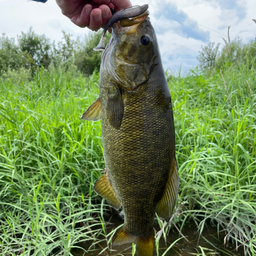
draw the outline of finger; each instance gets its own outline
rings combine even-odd
[[[88,5],[85,5],[81,12],[82,13],[79,13],[72,17],[71,20],[73,23],[81,27],[85,27],[89,26],[90,22],[90,15],[92,11],[92,6],[90,4],[86,4]]]
[[[91,11],[90,18],[90,23],[88,27],[90,29],[96,31],[100,28],[101,28],[102,24],[102,13],[101,9],[97,8]]]
[[[60,8],[62,12],[62,14],[68,17],[69,18],[71,18],[81,12],[85,4],[81,1],[77,1],[75,2],[71,0],[56,0],[56,2]]]
[[[110,3],[110,0],[94,0],[92,1],[98,5],[101,5],[106,4],[106,5]],[[119,0],[119,1],[120,1],[121,0]]]
[[[115,7],[115,11],[118,11],[126,8],[132,6],[131,2],[128,0],[122,0],[124,1],[116,0],[111,0],[111,2]]]
[[[102,24],[103,26],[106,25],[111,16],[112,16],[110,8],[106,5],[102,5],[98,8],[101,10],[102,14]]]

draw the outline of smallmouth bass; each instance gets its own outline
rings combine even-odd
[[[163,69],[155,33],[148,16],[148,10],[142,13],[133,7],[138,12],[137,16],[127,19],[118,18],[120,22],[113,18],[115,24],[109,24],[112,28],[112,36],[102,55],[100,74],[100,90],[99,97],[81,117],[85,120],[97,120],[102,119],[102,136],[106,173],[95,183],[95,191],[104,198],[116,209],[123,207],[124,215],[124,225],[118,232],[113,242],[113,246],[135,242],[138,256],[153,256],[154,246],[154,240],[153,225],[155,212],[164,219],[169,220],[175,205],[178,192],[179,180],[175,155],[175,135],[171,97]],[[99,48],[104,49],[104,43],[101,43]]]

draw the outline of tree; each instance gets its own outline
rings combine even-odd
[[[94,34],[89,34],[88,37],[87,35],[83,41],[79,40],[77,40],[76,44],[77,48],[75,54],[75,64],[81,72],[87,75],[91,74],[95,71],[99,71],[100,67],[101,59],[101,54],[98,52],[96,52],[92,49],[97,46],[100,40],[101,34],[102,36],[102,31],[99,32]],[[106,36],[105,41],[105,45],[109,41],[111,34],[107,33]]]
[[[0,38],[0,74],[4,73],[5,72],[9,69],[13,70],[18,68],[22,65],[23,61],[23,56],[22,52],[19,48],[18,45],[15,44],[15,39],[13,38],[8,38],[5,34],[1,34],[3,35]]]
[[[26,56],[31,59],[30,64],[30,68],[34,71],[37,67],[41,68],[42,66],[46,68],[48,67],[51,61],[51,58],[52,52],[50,39],[46,38],[46,36],[44,35],[36,35],[31,26],[29,30],[27,33],[22,32],[21,36],[18,36],[18,40],[19,46],[21,50],[25,55]]]
[[[217,56],[220,44],[218,43],[215,47],[215,43],[209,42],[208,45],[204,46],[201,46],[202,51],[199,51],[199,54],[197,58],[200,64],[200,67],[203,69],[208,69],[214,66],[215,61]]]

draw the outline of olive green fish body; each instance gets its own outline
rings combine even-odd
[[[153,227],[155,212],[161,217],[166,219],[170,218],[176,200],[178,189],[178,175],[175,154],[175,137],[171,97],[165,77],[154,30],[147,13],[132,21],[124,20],[124,28],[118,24],[114,24],[112,37],[102,56],[100,75],[100,93],[99,98],[84,114],[82,118],[88,120],[95,120],[102,119],[102,135],[106,172],[95,185],[95,190],[116,208],[123,207],[125,219],[124,226],[118,233],[113,245],[119,245],[131,242],[136,242],[139,256],[153,255],[154,242]]]
[[[122,99],[124,103],[124,111],[121,125],[118,130],[110,124],[108,120],[106,111],[108,102],[108,86],[113,87],[109,81],[109,75],[102,73],[100,83],[102,86],[100,89],[100,97],[102,104],[102,134],[105,164],[108,174],[117,196],[122,204],[125,215],[125,229],[132,234],[140,236],[147,235],[151,232],[154,218],[156,205],[161,198],[163,194],[172,160],[175,159],[174,146],[174,133],[171,103],[171,97],[165,79],[157,78],[153,76],[147,82],[134,91],[126,91],[121,89]]]

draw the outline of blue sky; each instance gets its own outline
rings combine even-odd
[[[220,43],[223,45],[223,37],[227,39],[227,29],[230,25],[230,33],[231,39],[239,37],[245,43],[255,39],[256,35],[256,24],[251,20],[256,18],[256,0],[250,0],[162,0],[161,2],[154,0],[131,0],[133,5],[149,3],[150,16],[152,23],[156,31],[163,64],[165,69],[169,69],[175,73],[181,68],[186,73],[190,68],[195,67],[198,63],[196,58],[202,46],[210,42]],[[24,0],[0,0],[0,33],[4,33],[9,37],[15,37],[23,32],[27,32],[30,26],[38,34],[44,34],[51,39],[57,41],[61,40],[62,36],[62,30],[73,35],[75,37],[82,37],[90,31],[85,28],[80,28],[76,26],[67,18],[61,14],[60,10],[54,0],[49,0],[45,4]]]

